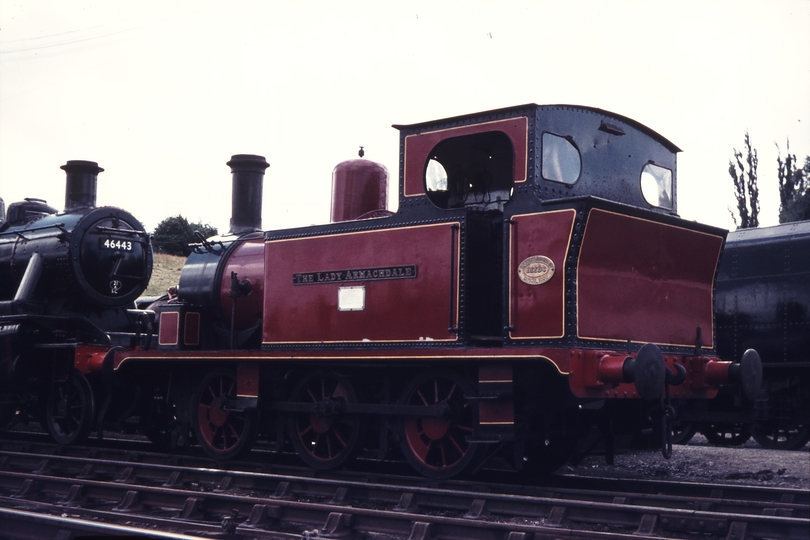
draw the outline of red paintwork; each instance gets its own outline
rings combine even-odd
[[[513,387],[512,362],[485,363],[479,366],[479,396],[494,391],[501,394],[497,399],[480,400],[479,405],[479,424],[486,426],[507,426],[511,428],[514,424],[514,401],[511,391]]]
[[[500,131],[506,134],[512,142],[514,153],[514,183],[525,182],[527,177],[528,157],[528,117],[518,117],[507,119],[422,133],[405,137],[404,162],[404,196],[416,196],[425,194],[424,176],[425,168],[431,152],[444,139],[494,131]]]
[[[574,395],[583,398],[640,398],[633,383],[623,383],[615,368],[620,358],[635,357],[635,353],[619,356],[613,351],[607,351],[574,349],[570,351],[569,387]],[[676,363],[683,365],[687,373],[684,383],[677,386],[670,386],[670,394],[672,398],[713,398],[717,393],[717,387],[705,385],[705,375],[706,365],[717,359],[709,357],[672,355],[664,354],[664,360],[668,370],[674,373]]]
[[[237,305],[235,327],[237,331],[245,330],[256,326],[262,318],[262,314],[264,291],[264,242],[263,237],[246,241],[235,248],[224,268],[220,285],[220,302],[223,320],[231,322],[232,300],[229,295],[231,288],[231,272],[236,272],[240,281],[247,279],[251,285],[250,293],[246,296],[237,298]]]
[[[180,315],[180,311],[169,311],[160,313],[158,341],[159,345],[169,345],[173,346],[179,344]]]
[[[705,384],[710,385],[724,384],[729,382],[729,369],[732,363],[728,361],[721,361],[713,360],[707,362],[703,371],[705,374]]]
[[[577,285],[578,332],[579,338],[606,340],[644,342],[669,345],[694,346],[697,326],[702,329],[702,346],[709,348],[714,347],[712,300],[712,288],[723,237],[595,209],[589,215],[579,256]]]
[[[569,375],[569,387],[575,396],[583,398],[638,398],[634,385],[630,383],[618,383],[613,376],[607,381],[600,379],[600,360],[606,356],[617,356],[616,351],[551,348],[528,349],[523,347],[504,347],[496,351],[473,348],[466,349],[439,347],[420,349],[411,348],[338,350],[332,349],[306,349],[302,350],[278,349],[259,351],[122,351],[115,354],[114,369],[118,370],[130,362],[144,361],[163,362],[237,362],[241,366],[245,362],[256,362],[251,366],[259,366],[263,363],[290,362],[334,362],[340,365],[371,360],[384,364],[400,364],[420,360],[467,363],[471,361],[486,362],[488,373],[507,372],[515,361],[549,362],[556,366],[561,373]],[[686,398],[713,398],[717,392],[717,384],[726,380],[730,362],[720,362],[716,357],[701,356],[664,355],[666,365],[673,373],[675,361],[686,367],[687,377],[683,385],[670,387],[671,397]],[[492,409],[493,415],[497,414],[501,421],[508,421],[509,402],[504,400],[498,410]],[[497,375],[494,380],[500,381],[505,378]],[[635,357],[635,353],[626,356]]]
[[[191,346],[197,346],[200,342],[200,312],[186,312],[185,315],[183,339],[184,345]]]
[[[509,335],[513,339],[558,338],[564,336],[565,286],[565,271],[566,257],[576,213],[573,209],[552,212],[514,216],[511,227],[509,285],[510,304],[509,323],[512,328]],[[542,255],[548,257],[555,263],[555,273],[549,282],[536,285],[525,284],[518,277],[518,267],[523,260],[534,255]]]
[[[164,349],[181,349],[200,346],[200,313],[196,311],[189,311],[189,305],[181,302],[165,304],[159,308],[159,322],[158,347]]]
[[[457,224],[443,223],[439,224],[273,241],[266,242],[266,284],[263,327],[263,343],[287,343],[417,341],[426,339],[455,341],[458,337],[449,331],[452,300],[453,326],[457,325],[459,246]],[[295,285],[293,281],[294,274],[316,273],[328,278],[341,271],[399,266],[416,265],[417,278],[370,281],[328,282]],[[365,309],[361,311],[338,311],[338,290],[342,287],[361,287],[365,287]],[[451,262],[455,269],[455,280],[451,280]]]
[[[631,357],[626,354],[617,354],[607,354],[598,359],[597,370],[597,379],[605,383],[619,383],[623,382],[624,374],[624,364]]]
[[[416,348],[405,345],[401,348],[386,348],[336,349],[332,348],[302,349],[293,347],[263,350],[175,351],[156,350],[142,351],[123,351],[115,354],[114,369],[118,369],[127,362],[141,360],[158,362],[167,360],[192,362],[235,361],[258,361],[270,363],[284,361],[318,361],[343,363],[354,362],[365,362],[372,359],[384,364],[402,363],[417,360],[458,362],[468,362],[472,360],[495,362],[522,360],[531,361],[549,361],[555,365],[562,374],[567,373],[569,365],[569,350],[558,348],[542,348],[506,347],[495,349],[444,347]]]
[[[357,219],[369,213],[387,209],[388,193],[388,170],[382,165],[368,160],[356,159],[343,162],[337,165],[333,171],[332,178],[332,199],[331,222],[339,222]]]
[[[481,401],[479,403],[479,424],[487,426],[508,426],[510,427],[514,425],[514,398],[506,398],[504,399]]]
[[[80,344],[76,348],[74,358],[74,366],[76,370],[85,375],[92,372],[102,371],[103,361],[110,348],[105,346],[96,346]]]

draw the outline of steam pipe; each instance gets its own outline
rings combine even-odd
[[[39,252],[34,252],[29,260],[22,279],[14,299],[15,302],[30,302],[34,297],[34,293],[41,277],[43,265]]]

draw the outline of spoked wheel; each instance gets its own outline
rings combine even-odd
[[[94,416],[94,401],[91,387],[88,381],[81,373],[74,371],[65,382],[54,382],[47,402],[45,418],[45,425],[52,438],[59,444],[70,444],[80,442],[86,438],[90,433]]]
[[[750,438],[751,434],[749,427],[747,425],[739,423],[724,423],[720,424],[709,424],[701,429],[701,433],[705,436],[709,443],[718,446],[732,447],[742,445]]]
[[[237,411],[226,409],[226,402],[237,398],[236,378],[232,372],[225,370],[215,370],[206,374],[192,397],[191,408],[191,421],[196,439],[207,455],[219,460],[231,459],[249,451],[256,437],[258,423],[255,410]]]
[[[447,478],[457,475],[466,469],[473,461],[478,449],[478,444],[468,442],[466,438],[472,435],[477,421],[477,408],[466,398],[473,395],[472,386],[457,374],[447,371],[435,371],[418,376],[411,381],[405,389],[401,398],[401,404],[416,406],[442,406],[445,410],[443,416],[404,416],[400,424],[400,444],[405,457],[414,468],[423,475],[434,478]]]
[[[763,424],[757,424],[753,427],[752,432],[753,437],[760,446],[767,449],[790,450],[796,450],[802,448],[810,439],[810,426],[798,424],[790,425],[780,425],[776,423],[767,423]]]
[[[673,426],[673,430],[672,443],[682,445],[686,444],[693,438],[697,431],[697,425],[691,422],[676,422]]]
[[[294,387],[291,397],[292,402],[314,405],[315,412],[290,413],[287,422],[287,428],[294,447],[300,458],[311,467],[321,470],[329,470],[340,466],[355,455],[360,446],[363,419],[358,415],[341,413],[342,404],[357,403],[358,399],[354,389],[348,379],[334,373],[319,372],[305,377]]]

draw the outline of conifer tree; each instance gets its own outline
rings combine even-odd
[[[756,150],[752,148],[747,130],[745,136],[745,147],[746,151],[745,162],[743,162],[743,153],[735,149],[733,151],[735,160],[729,160],[729,173],[733,180],[738,214],[741,222],[737,223],[737,215],[730,209],[731,216],[738,229],[757,227],[759,223],[758,216],[760,208],[758,197],[757,174],[758,159]]]

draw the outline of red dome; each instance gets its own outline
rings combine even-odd
[[[342,162],[334,168],[332,178],[332,204],[331,221],[336,222],[352,220],[368,217],[379,217],[387,214],[388,184],[388,172],[385,166],[369,160],[361,159],[355,159]]]

